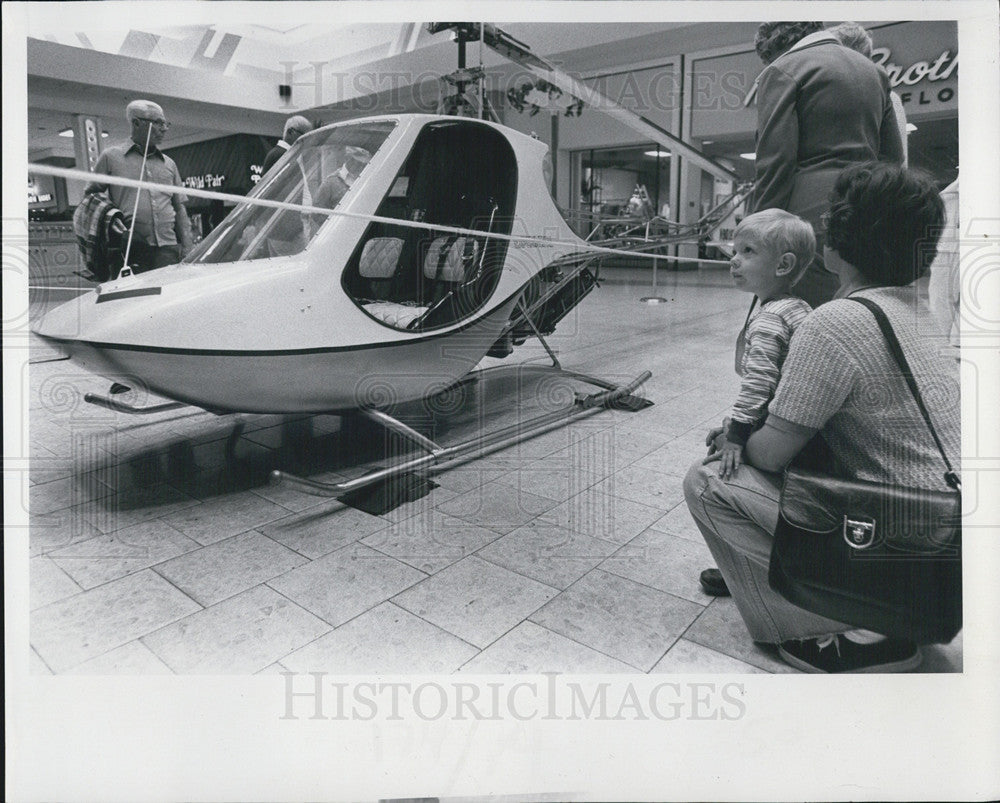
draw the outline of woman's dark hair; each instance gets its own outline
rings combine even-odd
[[[755,38],[755,49],[765,65],[769,64],[785,52],[801,39],[810,34],[823,29],[822,22],[797,22],[764,22],[759,25]]]
[[[838,177],[830,197],[831,207],[825,216],[826,244],[843,259],[860,271],[867,280],[879,286],[904,286],[921,277],[934,259],[945,220],[944,204],[934,182],[927,176],[890,163],[874,162],[845,169]]]

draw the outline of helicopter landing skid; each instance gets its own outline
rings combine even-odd
[[[604,389],[588,395],[577,394],[571,405],[501,429],[448,447],[441,446],[400,421],[380,411],[367,409],[358,411],[365,417],[410,440],[427,453],[421,456],[404,460],[349,481],[338,483],[325,483],[276,470],[271,473],[272,484],[285,483],[302,492],[325,497],[337,497],[409,472],[435,473],[434,469],[450,468],[546,433],[624,402],[625,409],[638,409],[631,394],[652,376],[647,370],[627,384],[618,386],[587,375],[545,366],[530,366],[533,372],[558,374],[593,384]]]
[[[97,394],[87,393],[84,397],[85,402],[117,412],[142,415],[157,413],[189,406],[182,402],[169,402],[141,407],[136,406]],[[112,392],[116,392],[113,386]]]

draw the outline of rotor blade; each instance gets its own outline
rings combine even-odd
[[[427,29],[432,33],[451,27],[461,27],[482,36],[485,44],[500,54],[568,94],[583,101],[591,107],[606,114],[688,160],[693,164],[723,180],[740,182],[740,177],[737,173],[701,152],[698,148],[644,117],[630,110],[561,70],[544,58],[532,52],[528,46],[520,42],[493,24],[483,24],[480,32],[480,23],[441,23],[436,27]]]
[[[496,239],[516,243],[568,247],[577,251],[599,253],[653,260],[667,260],[681,262],[698,262],[729,265],[728,261],[712,260],[666,255],[655,255],[590,245],[582,241],[576,242],[531,235],[507,235],[451,226],[432,224],[387,217],[335,210],[327,208],[232,194],[143,181],[88,172],[81,170],[33,163],[28,165],[30,172],[92,183],[109,184],[140,189],[153,189],[161,192],[244,204],[330,216],[338,216],[436,232],[446,232],[486,239]]]

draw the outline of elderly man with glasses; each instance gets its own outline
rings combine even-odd
[[[288,119],[285,124],[282,138],[265,156],[262,173],[266,173],[284,154],[300,136],[313,130],[313,126],[307,118],[299,114]]]
[[[185,197],[181,194],[152,189],[138,189],[94,181],[87,187],[86,193],[107,192],[112,203],[124,214],[125,225],[118,224],[118,233],[123,235],[122,252],[126,251],[128,228],[133,227],[131,243],[127,245],[129,265],[135,273],[178,263],[192,245],[190,221],[184,206]],[[95,173],[168,185],[183,186],[176,163],[158,149],[170,125],[158,104],[145,100],[136,100],[127,105],[126,116],[131,128],[130,141],[109,147],[102,152],[94,168]]]

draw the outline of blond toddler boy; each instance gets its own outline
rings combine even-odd
[[[747,216],[734,231],[734,253],[730,265],[731,276],[737,289],[754,294],[761,304],[754,315],[753,305],[738,339],[736,351],[736,371],[742,378],[740,390],[729,417],[718,427],[711,430],[706,440],[710,451],[704,462],[719,460],[719,476],[725,480],[734,475],[742,461],[744,448],[751,433],[762,425],[780,378],[781,370],[793,332],[811,311],[811,307],[803,300],[792,295],[791,289],[814,259],[816,243],[812,227],[799,217],[780,209],[769,209]]]

